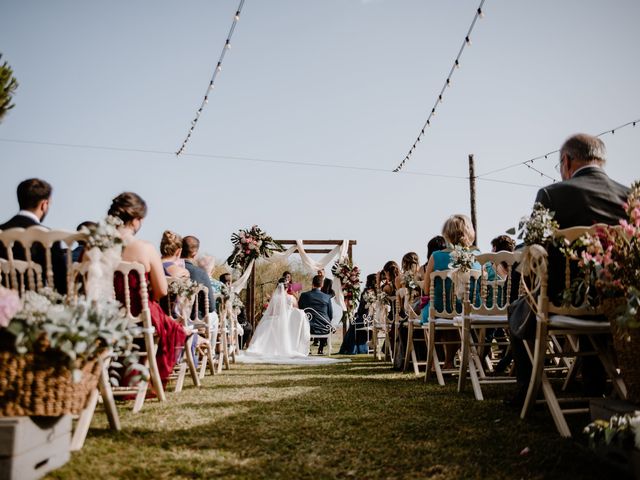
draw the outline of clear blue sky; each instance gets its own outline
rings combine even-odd
[[[230,233],[257,223],[276,238],[356,239],[355,259],[367,273],[413,249],[424,259],[427,239],[438,233],[448,214],[470,211],[467,180],[390,173],[409,149],[443,83],[479,2],[475,0],[247,0],[214,92],[186,151],[192,153],[388,169],[389,173],[261,163],[228,158],[207,158],[19,144],[0,141],[0,220],[16,213],[15,185],[34,175],[54,184],[54,196],[47,226],[72,229],[82,220],[102,218],[115,194],[133,189],[146,199],[151,209],[140,235],[157,244],[164,229],[199,236],[204,250],[222,259],[231,252]],[[0,138],[164,151],[176,151],[204,94],[238,1],[53,1],[5,0],[0,5],[0,49],[20,82],[15,108],[0,125]],[[640,117],[640,98],[637,41],[640,2],[632,0],[541,0],[537,1],[487,0],[479,23],[430,130],[404,170],[465,177],[468,173],[467,154],[475,153],[477,174],[557,149],[569,134],[580,131],[596,133]],[[522,166],[490,177],[533,186],[478,181],[479,246],[487,250],[491,238],[509,228],[531,209],[537,187],[549,182]],[[608,174],[626,184],[640,177],[640,125],[604,137],[609,153]],[[534,164],[553,177],[556,156]]]

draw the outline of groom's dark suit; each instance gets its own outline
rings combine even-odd
[[[298,302],[298,306],[302,310],[307,308],[311,308],[315,311],[310,311],[312,318],[310,322],[310,330],[312,334],[328,334],[331,328],[330,323],[332,319],[333,315],[331,300],[332,297],[320,291],[320,288],[315,288],[310,291],[302,293]],[[326,343],[326,339],[320,339],[319,348],[320,353]],[[323,317],[322,319],[319,315]]]
[[[51,252],[51,258],[54,277],[55,290],[60,293],[65,294],[67,291],[67,271],[65,257],[59,242],[53,244]],[[33,219],[23,215],[18,214],[5,223],[0,226],[0,230],[7,230],[13,228],[27,228],[38,225],[42,226]],[[46,280],[46,264],[44,248],[40,245],[34,245],[31,249],[31,254],[33,261],[43,266],[43,280]],[[13,255],[15,260],[25,260],[26,258],[24,250],[20,245],[13,246]],[[4,246],[0,244],[0,258],[8,258]]]
[[[539,190],[535,200],[554,213],[560,229],[578,226],[588,226],[598,223],[615,225],[626,216],[623,204],[627,199],[629,189],[609,178],[602,168],[589,166],[576,171],[573,177],[567,180],[552,184]],[[557,298],[563,292],[565,277],[565,258],[556,248],[550,248],[548,260],[548,295],[551,300]],[[599,394],[603,387],[605,379],[601,364],[596,358],[587,355],[583,359],[583,375],[586,391],[592,390],[594,394]],[[531,365],[522,340],[513,336],[511,344],[515,362],[518,383],[523,390],[528,385],[531,372]],[[517,331],[527,320],[525,315],[509,314],[509,322],[512,332]],[[536,329],[532,329],[525,337],[530,340]]]

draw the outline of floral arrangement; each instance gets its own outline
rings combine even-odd
[[[105,251],[114,248],[121,248],[123,242],[118,227],[123,224],[122,220],[116,217],[108,215],[104,220],[100,221],[97,225],[88,227],[83,227],[81,232],[87,234],[86,247],[88,249],[97,248],[102,251]]]
[[[590,424],[582,431],[589,436],[589,444],[593,448],[600,444],[611,445],[616,445],[623,448],[633,448],[640,449],[640,410],[633,413],[635,414],[613,415],[609,421],[603,420],[596,420]]]
[[[533,205],[533,210],[530,216],[521,218],[517,231],[517,233],[515,228],[509,229],[506,233],[512,235],[517,235],[517,239],[522,239],[526,245],[539,244],[537,245],[547,246],[553,238],[554,233],[558,228],[558,223],[554,219],[555,214],[538,202]]]
[[[232,304],[232,308],[235,310],[240,311],[243,307],[244,309],[244,304],[240,298],[239,295],[234,295],[233,297]]]
[[[367,309],[379,302],[382,306],[390,305],[390,301],[388,295],[382,291],[376,292],[370,289],[365,291],[364,295],[363,300]]]
[[[103,298],[96,302],[80,297],[75,305],[68,305],[66,297],[45,288],[40,293],[26,291],[21,301],[15,291],[0,288],[0,350],[14,352],[20,356],[29,353],[41,354],[56,357],[72,371],[74,382],[80,382],[82,372],[81,368],[86,362],[94,360],[104,351],[109,348],[122,354],[129,369],[143,369],[137,362],[137,356],[134,351],[133,339],[140,327],[132,326],[122,313],[118,301]]]
[[[453,249],[450,254],[450,261],[449,265],[448,265],[450,269],[456,269],[462,272],[468,272],[473,269],[475,261],[475,256],[473,252],[467,248],[463,247],[459,245],[455,245]]]
[[[403,282],[405,287],[411,292],[420,292],[421,290],[419,285],[415,278],[415,274],[412,272],[404,272],[403,275]]]
[[[348,260],[343,261],[336,261],[331,270],[332,274],[340,281],[341,287],[347,307],[347,314],[351,319],[355,311],[356,305],[360,295],[360,271],[358,266],[354,265]]]
[[[199,284],[196,282],[187,278],[175,278],[169,282],[168,287],[168,293],[175,296],[179,298],[184,298],[189,300],[193,300],[195,296],[199,289]]]
[[[572,290],[578,290],[586,295],[591,304],[597,304],[601,299],[614,298],[625,299],[619,303],[616,320],[622,328],[640,328],[637,315],[640,310],[640,180],[633,183],[627,202],[623,205],[629,218],[621,220],[619,225],[600,228],[595,233],[582,236],[572,244],[563,246],[563,251],[573,257],[589,281],[581,280],[572,285]]]
[[[232,254],[228,257],[227,262],[232,268],[244,271],[248,266],[251,261],[263,257],[270,257],[273,252],[279,252],[284,250],[282,246],[275,241],[256,225],[247,230],[242,229],[235,233],[230,237],[234,247]]]

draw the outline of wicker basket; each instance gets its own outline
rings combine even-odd
[[[603,302],[604,311],[611,323],[614,347],[616,352],[618,366],[621,370],[621,374],[628,391],[627,400],[631,402],[640,404],[640,328],[628,329],[620,327],[615,318],[615,312],[617,308],[623,300],[617,299],[608,299]]]
[[[0,416],[59,416],[65,414],[78,414],[84,408],[89,395],[96,387],[99,377],[99,363],[97,359],[86,363],[82,368],[82,377],[79,383],[73,383],[71,370],[65,365],[60,364],[56,356],[44,354],[30,354],[20,355],[10,352],[0,352]]]

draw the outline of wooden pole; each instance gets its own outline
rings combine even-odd
[[[472,224],[474,228],[475,234],[474,241],[474,245],[477,246],[478,231],[477,227],[476,204],[476,181],[474,163],[474,155],[469,153],[469,171],[470,193],[470,200],[471,218]]]

